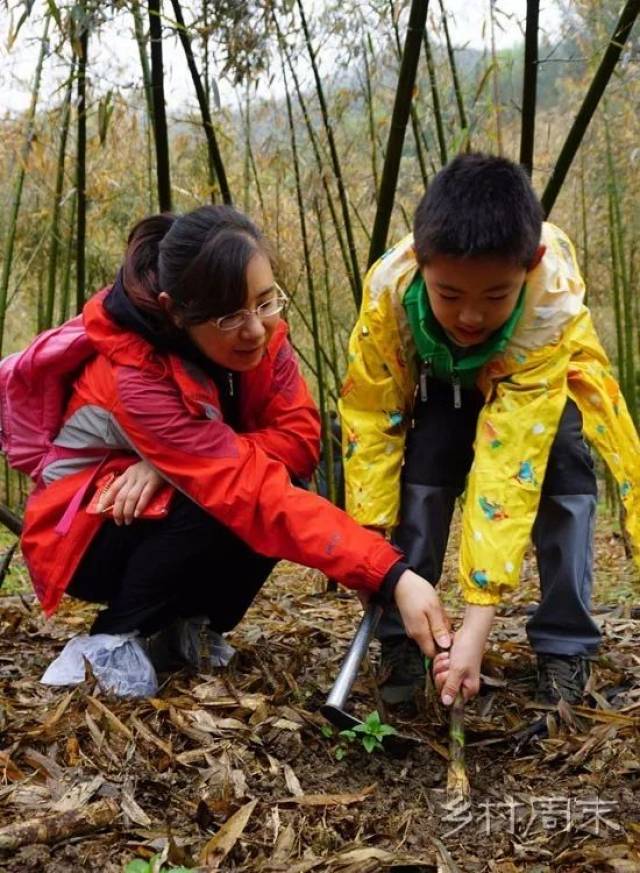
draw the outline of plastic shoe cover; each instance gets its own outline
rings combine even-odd
[[[183,657],[193,666],[204,673],[211,669],[226,666],[231,660],[235,653],[235,649],[226,641],[222,635],[212,630],[206,617],[202,616],[196,616],[178,621],[176,629],[178,648]]]
[[[42,677],[41,682],[46,685],[59,686],[81,684],[85,679],[85,658],[90,664],[93,672],[100,685],[104,690],[121,697],[145,697],[154,696],[159,688],[155,670],[152,664],[135,634],[104,634],[88,635],[84,634],[71,639],[59,655],[49,666]]]

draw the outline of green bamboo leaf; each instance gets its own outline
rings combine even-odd
[[[62,32],[63,28],[62,22],[59,10],[54,0],[47,0],[48,4],[49,11],[60,31]]]
[[[30,8],[21,15],[15,28],[10,27],[9,34],[7,40],[7,49],[10,51],[14,43],[18,36],[22,26],[29,16]]]
[[[477,87],[472,102],[474,106],[479,99],[483,91],[491,73],[497,67],[497,62],[493,61],[485,70]]]

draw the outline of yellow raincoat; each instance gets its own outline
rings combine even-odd
[[[625,506],[627,527],[640,564],[640,442],[605,353],[596,336],[588,309],[583,305],[584,287],[571,242],[559,228],[545,222],[541,242],[548,248],[539,265],[526,276],[525,307],[506,349],[481,368],[476,383],[486,398],[477,425],[474,459],[465,491],[459,570],[463,596],[468,603],[495,604],[519,582],[521,564],[534,523],[550,449],[568,396],[573,399],[582,413],[584,433],[609,466]],[[349,365],[340,403],[342,420],[347,510],[359,523],[389,529],[397,525],[400,506],[400,479],[406,431],[410,427],[417,379],[417,356],[402,300],[418,268],[410,236],[388,251],[371,269],[366,277],[362,309],[349,343]]]

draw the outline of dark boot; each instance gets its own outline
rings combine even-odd
[[[539,654],[537,658],[537,677],[536,700],[549,704],[555,704],[561,699],[572,705],[580,704],[584,695],[585,687],[590,675],[590,663],[588,659],[578,656],[568,656],[548,654]]]

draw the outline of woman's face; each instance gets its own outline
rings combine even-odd
[[[246,316],[239,327],[231,330],[223,330],[215,324],[216,319],[184,328],[192,342],[213,362],[229,370],[244,371],[253,369],[260,363],[279,319],[279,314],[261,319],[253,310],[279,293],[275,285],[271,266],[266,256],[257,252],[248,263],[246,274],[247,287]]]

